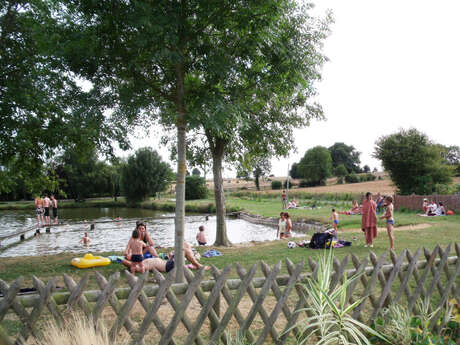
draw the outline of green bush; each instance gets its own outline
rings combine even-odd
[[[359,176],[360,181],[363,182],[372,181],[376,180],[376,176],[375,175],[371,173],[366,173],[368,174],[363,174]]]
[[[337,184],[343,184],[344,182],[344,178],[343,177],[339,177],[337,180]]]
[[[282,187],[282,183],[283,182],[279,181],[276,180],[271,182],[271,186],[272,190],[280,190]]]
[[[126,164],[122,168],[121,178],[124,192],[127,199],[128,203],[133,204],[144,200],[149,196],[151,196],[166,189],[172,176],[172,172],[168,164],[162,161],[161,156],[155,151],[149,148],[141,148],[136,151],[134,155],[129,156]]]
[[[201,177],[194,175],[196,176],[186,176],[185,195],[185,200],[189,200],[204,199],[207,197],[208,190],[207,188],[205,179]]]
[[[360,182],[360,180],[358,176],[354,173],[352,173],[345,176],[345,182],[348,183],[356,183]]]

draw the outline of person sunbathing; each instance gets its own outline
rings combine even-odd
[[[352,208],[348,211],[340,211],[339,214],[350,215],[358,215],[362,214],[362,206],[359,205],[356,200],[353,200],[353,204]]]

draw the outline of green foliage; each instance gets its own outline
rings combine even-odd
[[[346,168],[344,164],[341,164],[337,166],[334,171],[335,175],[335,176],[340,177],[345,177],[349,172],[347,168]]]
[[[123,167],[122,172],[122,182],[124,193],[129,203],[136,203],[146,199],[149,196],[154,195],[159,192],[164,191],[168,186],[172,178],[172,172],[168,164],[163,161],[157,152],[149,148],[141,148],[136,151],[134,155],[129,156],[126,163]]]
[[[344,182],[344,178],[343,177],[339,177],[337,180],[337,184],[343,184]]]
[[[460,147],[458,146],[453,146],[445,147],[441,146],[441,154],[445,160],[446,164],[450,165],[454,169],[454,173],[456,176],[460,176]]]
[[[373,181],[376,180],[376,176],[375,175],[371,173],[366,173],[368,174],[363,174],[359,176],[360,183],[361,182]]]
[[[201,173],[199,169],[195,168],[192,170],[192,175],[195,176],[201,176]]]
[[[364,165],[362,171],[365,173],[369,173],[370,171],[370,167],[368,165]]]
[[[280,190],[282,187],[282,182],[278,180],[275,180],[271,182],[271,188],[274,190]]]
[[[452,312],[453,306],[451,305],[444,306],[431,311],[429,300],[421,301],[419,300],[416,305],[417,314],[412,315],[408,309],[398,304],[393,304],[382,311],[381,315],[376,321],[373,327],[377,330],[384,334],[386,338],[391,339],[393,344],[418,345],[454,345],[459,337],[459,324],[453,318]],[[430,325],[434,317],[438,318],[436,324],[444,324],[447,326],[442,329],[439,335],[430,330]]]
[[[271,169],[271,164],[270,160],[266,157],[260,157],[262,158],[258,158],[255,160],[253,173],[257,191],[258,190],[260,190],[259,180],[260,178],[269,174]]]
[[[297,179],[301,177],[299,174],[298,167],[298,163],[293,163],[291,168],[290,171],[290,175],[293,179]]]
[[[190,200],[205,199],[207,196],[208,190],[204,178],[197,176],[187,176],[186,178],[185,193],[185,200]]]
[[[21,175],[24,185],[20,186],[8,175],[0,174],[0,193],[11,191],[11,186],[34,194],[55,187],[47,185],[46,176],[51,177],[43,166],[59,151],[80,146],[96,146],[106,152],[111,152],[111,139],[118,141],[125,147],[126,143],[125,127],[113,122],[103,109],[98,110],[92,107],[95,103],[103,103],[106,99],[93,90],[86,92],[79,87],[62,58],[64,45],[58,41],[62,38],[68,41],[70,37],[61,36],[58,19],[62,14],[54,1],[33,0],[29,1],[12,1],[8,0],[0,2],[0,40],[1,44],[0,73],[0,116],[1,120],[0,133],[0,165],[14,171],[16,176]],[[15,159],[20,159],[21,165],[15,165]],[[40,188],[29,186],[42,184]]]
[[[381,137],[376,143],[374,157],[380,159],[385,170],[389,173],[392,180],[398,189],[400,194],[408,195],[414,193],[421,195],[430,194],[435,190],[435,184],[449,184],[451,181],[452,167],[447,165],[443,159],[438,145],[433,144],[426,135],[414,129],[405,130],[401,129],[399,132],[386,136]]]
[[[332,289],[331,283],[334,270],[333,264],[334,260],[333,249],[330,249],[320,257],[318,264],[317,279],[307,277],[307,284],[301,284],[301,289],[304,299],[310,301],[309,307],[301,310],[309,312],[310,316],[305,320],[297,323],[295,327],[299,327],[301,331],[298,341],[300,345],[304,344],[312,338],[316,338],[316,344],[321,345],[327,344],[340,345],[356,344],[360,345],[364,344],[371,345],[366,334],[370,334],[380,339],[386,340],[381,334],[362,323],[354,319],[349,315],[362,301],[360,298],[350,305],[346,305],[347,297],[347,290],[354,280],[359,279],[361,275],[356,275],[350,279],[345,276],[343,283],[336,286]]]
[[[345,182],[348,183],[359,183],[360,181],[360,180],[359,176],[354,173],[352,173],[345,176]]]
[[[328,150],[324,147],[320,146],[316,146],[306,152],[304,156],[299,163],[299,172],[301,176],[314,185],[325,185],[326,179],[331,175],[332,165],[332,161],[331,156]]]
[[[348,172],[352,172],[359,173],[361,168],[359,167],[360,161],[360,152],[356,151],[356,150],[353,146],[349,146],[343,143],[339,142],[328,148],[331,155],[332,161],[332,165],[335,170],[339,165],[343,164],[346,168]]]
[[[77,201],[90,197],[91,194],[95,192],[95,188],[104,189],[105,182],[100,169],[103,164],[98,162],[96,153],[94,149],[87,151],[73,149],[65,151],[58,159],[57,157],[58,165],[56,169],[56,174],[62,179],[61,188],[64,193],[70,198],[72,198]]]

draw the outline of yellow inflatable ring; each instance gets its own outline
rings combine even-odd
[[[106,266],[110,264],[110,259],[108,258],[103,257],[99,256],[93,256],[92,254],[88,253],[89,254],[85,254],[83,258],[76,258],[72,259],[71,264],[76,267],[79,268],[88,268],[100,266]]]

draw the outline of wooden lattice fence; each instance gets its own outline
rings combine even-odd
[[[460,211],[460,194],[450,195],[439,195],[435,194],[433,195],[394,195],[394,201],[395,209],[398,210],[404,208],[411,210],[417,210],[421,212],[423,211],[423,199],[427,198],[428,200],[432,200],[436,202],[436,203],[443,202],[445,208],[451,210]]]
[[[308,277],[316,278],[318,263],[308,257],[308,265],[304,262],[294,264],[286,258],[286,274],[281,274],[281,261],[272,267],[261,261],[260,265],[263,277],[255,277],[258,265],[254,264],[247,270],[236,263],[236,278],[229,279],[232,269],[231,265],[221,270],[212,267],[213,280],[204,280],[204,271],[186,271],[187,283],[173,284],[173,271],[165,276],[157,272],[147,273],[136,277],[125,271],[127,287],[115,288],[120,281],[120,273],[115,273],[107,279],[101,274],[95,271],[94,278],[100,290],[86,290],[91,276],[85,275],[78,283],[66,274],[63,278],[68,291],[55,293],[56,277],[45,283],[37,278],[32,279],[38,294],[19,296],[22,280],[18,279],[10,284],[0,280],[0,290],[4,297],[0,299],[0,344],[26,344],[28,339],[39,338],[42,320],[52,318],[59,324],[63,323],[69,311],[79,310],[96,323],[102,319],[109,326],[111,339],[115,339],[122,333],[130,337],[130,344],[202,344],[226,342],[226,333],[234,334],[238,329],[252,344],[262,344],[271,337],[270,343],[285,344],[288,338],[298,333],[294,325],[306,317],[306,311],[297,312],[309,305],[298,283]],[[456,244],[454,251],[450,245],[443,249],[438,246],[431,252],[425,249],[418,249],[415,253],[405,250],[398,255],[393,252],[385,253],[378,257],[372,252],[363,261],[354,255],[345,257],[342,261],[334,260],[334,273],[331,283],[332,288],[348,277],[361,274],[348,288],[347,303],[351,303],[364,296],[363,302],[353,311],[353,317],[367,323],[375,319],[383,308],[392,303],[400,303],[413,312],[418,299],[430,300],[432,310],[452,299],[459,300],[460,246]],[[16,334],[8,334],[4,326],[6,320],[23,325]],[[442,327],[434,317],[430,326],[434,329]],[[153,277],[158,284],[146,284]]]

